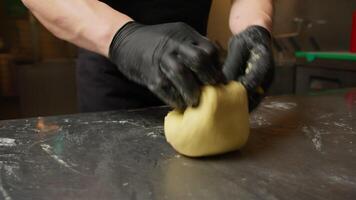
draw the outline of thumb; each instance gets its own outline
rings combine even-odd
[[[249,53],[246,42],[240,37],[236,36],[233,36],[230,40],[229,44],[227,57],[224,63],[223,68],[223,72],[225,76],[228,80],[237,80],[237,78],[243,75],[244,75],[246,66],[245,65],[247,60],[249,56]]]

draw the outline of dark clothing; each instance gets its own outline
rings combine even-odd
[[[211,4],[211,0],[106,0],[103,1],[115,9],[121,12],[126,14],[131,17],[137,22],[150,25],[155,24],[165,23],[172,22],[184,22],[195,28],[199,32],[204,35],[206,34],[207,21],[210,9]]]
[[[148,89],[133,82],[127,79],[122,73],[117,70],[116,66],[104,57],[92,52],[80,48],[79,52],[77,66],[77,85],[80,111],[85,112],[102,111],[109,110],[135,108],[162,105],[163,103],[152,93]],[[126,14],[138,22],[146,25],[174,22],[185,22],[204,35],[206,35],[207,23],[211,2],[211,0],[113,0],[111,1],[103,1],[115,9]]]

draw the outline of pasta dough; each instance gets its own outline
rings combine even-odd
[[[236,150],[242,147],[247,141],[249,134],[249,117],[247,95],[245,90],[242,84],[237,82],[231,82],[227,85],[219,86],[206,86],[203,88],[199,106],[193,108],[189,107],[183,112],[175,110],[170,112],[165,118],[164,128],[167,141],[172,145],[175,150],[184,155],[194,157],[214,155],[228,152]]]

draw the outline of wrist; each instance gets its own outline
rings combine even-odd
[[[135,22],[136,21],[128,21],[128,22],[119,28],[115,33],[111,40],[109,47],[108,58],[114,62],[115,62],[116,57],[120,54],[121,46],[122,42],[126,40],[133,32],[139,28],[143,26],[143,25],[140,24]]]
[[[270,16],[270,15],[263,13],[258,13],[254,16],[248,16],[247,18],[243,18],[238,16],[230,21],[230,29],[233,34],[236,35],[243,31],[247,28],[251,26],[260,26],[264,28],[269,31],[270,35],[272,32],[272,19]]]
[[[109,57],[109,51],[110,45],[116,33],[129,22],[133,21],[131,18],[127,17],[123,18],[125,19],[121,18],[121,19],[116,21],[116,23],[110,23],[106,25],[101,34],[100,39],[98,45],[98,49],[99,53],[105,56],[105,57]]]

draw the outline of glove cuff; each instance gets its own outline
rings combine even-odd
[[[246,29],[250,29],[250,28],[254,30],[258,30],[262,34],[271,39],[272,37],[272,35],[270,31],[264,27],[259,25],[254,25],[249,27]]]
[[[238,37],[249,38],[251,42],[252,43],[256,43],[263,44],[269,46],[272,39],[272,34],[265,28],[261,26],[257,25],[252,25],[247,28],[242,32],[234,36],[234,37]]]
[[[138,28],[144,25],[142,25],[134,21],[129,21],[131,22],[128,22],[119,29],[115,34],[111,42],[109,49],[109,58],[111,61],[115,61],[115,57],[118,55],[117,52],[120,48],[119,47],[121,44],[125,39],[126,38]]]

